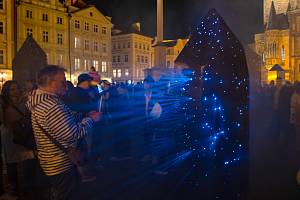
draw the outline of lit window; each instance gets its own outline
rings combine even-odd
[[[63,66],[63,54],[58,54],[57,57],[57,64],[61,66]]]
[[[105,54],[107,51],[107,47],[106,43],[103,43],[102,46],[102,50]]]
[[[80,39],[77,37],[75,37],[75,48],[80,48]]]
[[[0,64],[4,64],[4,50],[0,50]]]
[[[137,58],[137,62],[140,62],[140,56],[138,54]]]
[[[106,34],[107,32],[107,28],[106,27],[102,27],[102,34]]]
[[[4,23],[2,22],[0,22],[0,34],[3,34],[4,32]]]
[[[0,10],[3,10],[4,6],[3,8],[3,0],[0,0]]]
[[[84,69],[87,70],[88,70],[88,60],[84,60]]]
[[[47,22],[48,20],[48,14],[43,13],[42,16],[42,21],[43,21]]]
[[[264,64],[265,62],[265,52],[263,52],[262,56],[262,60]]]
[[[26,37],[31,36],[33,35],[33,29],[31,28],[27,28],[26,35],[28,36]]]
[[[120,78],[122,76],[121,69],[118,69],[117,72],[117,77]]]
[[[94,25],[94,32],[97,33],[98,33],[98,25]]]
[[[32,17],[33,15],[31,10],[26,10],[26,18],[28,18],[32,19]]]
[[[63,24],[63,18],[61,17],[57,17],[57,24]]]
[[[102,61],[102,72],[107,72],[107,62],[106,61]]]
[[[145,56],[145,63],[148,63],[148,58],[149,57]]]
[[[89,50],[89,40],[85,40],[84,42],[84,46],[85,50]]]
[[[85,23],[85,30],[88,31],[89,31],[89,23]]]
[[[75,20],[75,29],[80,29],[80,21],[79,20]]]
[[[125,69],[125,76],[129,76],[129,69]]]
[[[59,34],[61,33],[57,34],[57,44],[63,44],[63,34]]]
[[[113,70],[113,77],[117,77],[117,70]]]
[[[43,31],[43,42],[48,42],[49,40],[49,35],[48,31]]]
[[[80,68],[80,59],[79,58],[75,58],[75,70],[79,70]]]
[[[282,46],[282,62],[285,62],[285,48],[286,47]]]
[[[128,55],[125,55],[125,62],[128,62]]]
[[[96,41],[94,41],[94,51],[96,51],[97,53],[98,49],[98,42]]]
[[[93,66],[95,67],[96,71],[99,71],[99,61],[95,60],[93,62]]]

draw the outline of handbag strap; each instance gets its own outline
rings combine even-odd
[[[58,147],[61,151],[67,155],[68,155],[69,151],[67,148],[66,148],[59,142],[46,131],[37,121],[38,128],[39,127],[42,131],[54,145]]]

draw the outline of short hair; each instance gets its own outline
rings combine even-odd
[[[37,80],[38,86],[42,86],[43,87],[48,86],[49,83],[54,80],[54,78],[57,74],[61,72],[65,72],[65,69],[60,67],[61,66],[53,65],[47,65],[47,66],[40,70],[37,75]]]

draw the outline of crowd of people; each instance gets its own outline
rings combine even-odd
[[[21,199],[71,199],[80,182],[91,182],[97,179],[97,171],[105,169],[105,162],[133,160],[137,162],[148,163],[155,174],[163,176],[168,174],[168,170],[162,166],[170,155],[176,153],[180,146],[181,135],[174,135],[176,126],[180,126],[178,114],[182,100],[182,86],[186,81],[181,74],[173,74],[172,78],[164,76],[163,71],[158,68],[153,68],[150,74],[142,82],[134,84],[121,83],[117,84],[102,80],[94,73],[86,73],[79,75],[76,86],[66,80],[64,70],[58,66],[50,65],[39,71],[36,81],[28,81],[22,88],[17,81],[7,81],[3,86],[1,96],[0,118],[1,126],[1,147],[0,172],[6,171],[7,177],[0,173],[0,195],[7,191]],[[297,148],[300,153],[300,83],[293,84],[279,80],[268,85],[256,87],[251,98],[255,97],[255,103],[270,101],[274,115],[272,124],[281,144],[285,145],[287,140],[294,134]],[[36,192],[39,187],[40,194]]]
[[[116,85],[105,80],[100,82],[98,77],[88,73],[79,75],[76,87],[70,82],[66,80],[64,70],[58,66],[48,65],[37,74],[37,81],[28,81],[23,88],[17,81],[8,81],[3,85],[1,97],[1,142],[3,159],[1,159],[1,173],[5,167],[8,176],[2,176],[0,184],[1,195],[7,190],[20,199],[34,199],[38,187],[44,186],[38,190],[43,194],[35,199],[71,199],[79,183],[95,181],[97,170],[102,170],[106,162],[133,160],[150,163],[150,165],[157,166],[162,162],[174,143],[173,138],[166,135],[166,130],[157,121],[162,119],[163,99],[169,92],[169,82],[163,81],[161,69],[153,69],[151,74],[144,81],[134,84],[121,83]],[[153,171],[158,175],[165,175],[169,173],[158,167],[154,167]]]

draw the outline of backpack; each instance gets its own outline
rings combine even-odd
[[[20,109],[13,105],[10,105],[23,117],[16,121],[12,130],[13,132],[13,141],[14,143],[25,147],[29,149],[36,150],[36,144],[34,136],[34,134],[31,121],[31,115],[29,114],[24,114]]]

